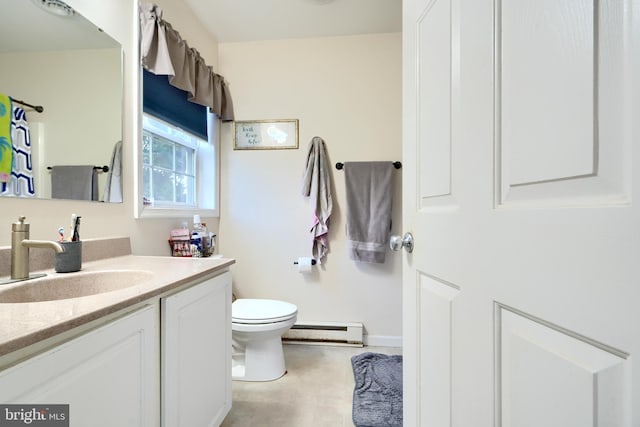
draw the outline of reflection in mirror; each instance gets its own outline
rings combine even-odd
[[[116,145],[122,138],[122,52],[121,45],[76,12],[67,17],[41,9],[42,0],[0,0],[0,8],[7,12],[0,27],[0,93],[33,106],[43,106],[43,112],[37,112],[34,108],[14,102],[12,106],[24,108],[30,139],[30,155],[35,197],[48,199],[52,197],[52,173],[64,179],[56,182],[54,186],[65,188],[58,198],[80,199],[121,202],[119,187],[115,197],[103,200],[108,180],[115,186],[120,184],[118,156],[114,156]],[[97,187],[91,182],[92,168],[80,186],[74,175],[64,175],[67,170],[82,174],[81,168],[57,168],[57,166],[97,166],[96,173]],[[14,156],[13,171],[29,168],[21,162],[19,153]],[[103,171],[103,166],[111,167],[114,160],[116,166],[113,174]],[[8,188],[3,195],[16,197],[16,190]],[[56,12],[60,12],[61,2],[54,3]],[[8,131],[0,129],[0,138]]]

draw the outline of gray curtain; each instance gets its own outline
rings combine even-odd
[[[212,68],[207,65],[196,49],[190,48],[177,31],[167,22],[162,19],[162,11],[157,5],[150,3],[142,3],[140,7],[142,65],[149,71],[157,75],[168,75],[170,84],[189,93],[189,101],[208,107],[223,121],[230,121],[234,120],[233,106],[230,92],[226,82],[222,76],[213,72]]]

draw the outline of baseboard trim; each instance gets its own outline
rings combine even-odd
[[[364,344],[366,346],[392,347],[402,348],[402,336],[389,336],[369,335],[365,334],[363,338]]]

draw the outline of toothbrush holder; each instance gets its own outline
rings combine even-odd
[[[60,242],[60,243],[64,249],[64,253],[55,253],[55,271],[58,273],[76,272],[81,270],[82,266],[82,241],[72,241],[70,242]]]

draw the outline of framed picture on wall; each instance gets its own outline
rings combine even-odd
[[[270,120],[234,121],[234,150],[240,150],[265,149],[298,149],[298,119],[283,119],[281,120]]]

